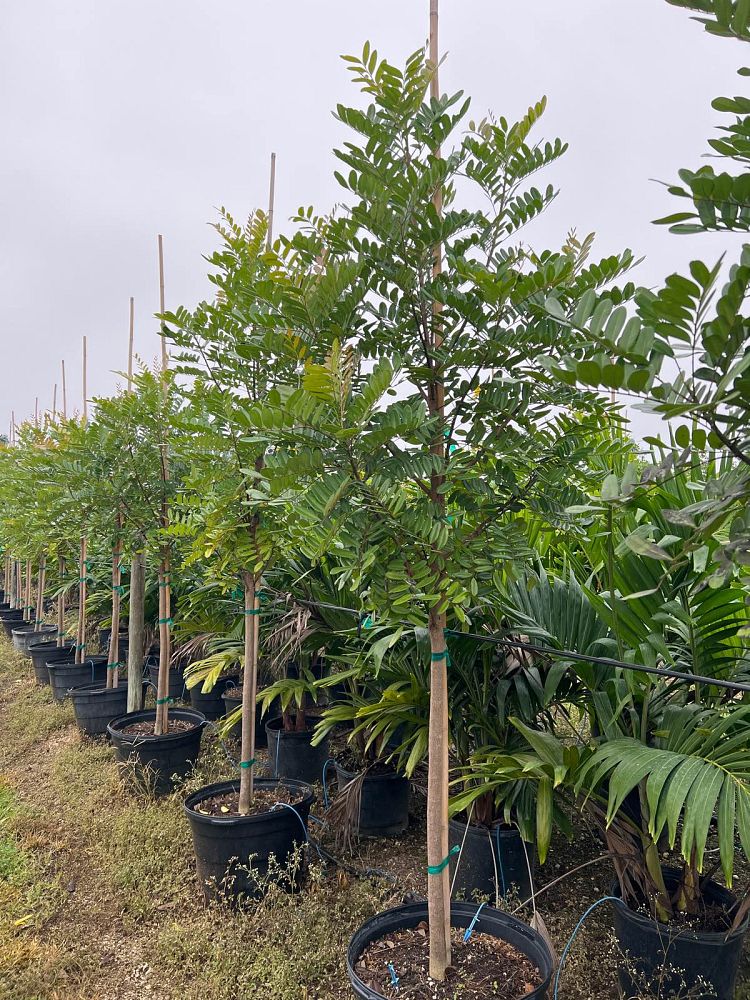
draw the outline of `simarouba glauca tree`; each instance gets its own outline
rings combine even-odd
[[[345,57],[371,104],[367,109],[338,106],[336,115],[354,134],[337,154],[345,169],[336,175],[350,204],[337,218],[318,219],[311,210],[299,213],[297,234],[280,242],[286,258],[295,260],[295,276],[268,305],[267,337],[281,339],[292,331],[300,346],[300,371],[288,385],[248,409],[249,421],[274,449],[267,478],[307,484],[294,501],[299,543],[311,558],[334,546],[343,583],[355,587],[369,612],[392,624],[395,643],[406,622],[429,630],[431,659],[427,833],[429,884],[430,976],[442,981],[451,960],[448,819],[448,718],[446,629],[467,627],[479,593],[500,572],[531,556],[515,514],[528,509],[549,520],[561,515],[569,473],[585,461],[608,405],[603,397],[565,385],[536,364],[539,355],[571,353],[580,341],[573,330],[563,335],[542,309],[553,288],[572,301],[588,292],[594,294],[633,263],[629,253],[587,265],[591,241],[570,238],[559,252],[533,253],[518,235],[553,200],[555,189],[531,187],[529,177],[557,159],[566,149],[561,141],[534,143],[530,133],[545,109],[543,99],[515,124],[498,117],[467,124],[468,101],[460,94],[443,96],[436,87],[436,61],[417,51],[400,71],[366,46],[361,57]],[[305,355],[327,350],[323,363]]]

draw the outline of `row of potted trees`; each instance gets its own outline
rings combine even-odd
[[[706,461],[706,438],[695,433],[646,464],[623,437],[609,387],[651,392],[675,320],[664,297],[609,286],[634,263],[629,252],[590,263],[591,241],[570,236],[558,251],[532,252],[516,235],[556,194],[527,180],[562,155],[565,144],[529,139],[545,108],[542,100],[515,124],[501,118],[467,123],[468,101],[439,91],[435,0],[430,47],[396,68],[369,49],[346,59],[370,106],[336,108],[352,139],[336,152],[349,207],[335,216],[299,211],[292,234],[274,239],[260,211],[243,227],[225,213],[217,227],[222,246],[210,259],[216,296],[194,308],[161,313],[162,334],[176,349],[174,370],[141,371],[114,398],[97,400],[94,420],[58,420],[21,429],[17,446],[0,451],[0,527],[10,616],[35,614],[30,633],[39,640],[45,594],[57,601],[55,635],[34,657],[62,694],[71,680],[92,681],[73,692],[78,718],[95,705],[119,758],[151,774],[162,791],[188,772],[199,750],[205,715],[174,704],[181,675],[172,630],[180,628],[185,684],[207,696],[234,675],[241,690],[224,728],[239,726],[240,758],[237,777],[196,791],[184,802],[206,892],[252,896],[276,862],[283,868],[304,844],[314,793],[308,780],[322,772],[329,735],[344,729],[352,757],[338,760],[340,818],[386,833],[403,829],[404,781],[426,764],[428,901],[381,915],[356,934],[348,956],[352,987],[359,997],[395,996],[400,982],[430,996],[478,989],[467,954],[489,936],[504,937],[533,997],[545,995],[553,966],[544,938],[499,910],[451,901],[456,891],[533,894],[531,850],[544,862],[555,823],[565,830],[571,802],[598,822],[614,861],[617,932],[643,970],[675,960],[690,972],[701,945],[700,972],[720,997],[730,997],[749,904],[726,895],[707,877],[706,844],[716,828],[720,869],[731,886],[735,847],[750,848],[747,708],[718,684],[742,674],[748,625],[742,522],[744,450],[711,416],[717,459]],[[112,625],[106,657],[89,656],[91,585],[107,576]],[[258,712],[275,704],[282,714],[266,726],[270,777],[258,777]],[[746,338],[723,339],[728,383],[743,377]],[[155,708],[144,709],[144,657],[153,641]],[[709,355],[730,311],[741,307],[732,294],[703,340]],[[702,420],[701,401],[661,394],[661,403]],[[77,594],[78,615],[72,645],[63,637],[66,596]],[[696,682],[625,668],[625,663],[698,675]],[[401,970],[377,957],[396,939],[404,949]],[[721,32],[747,37],[746,25],[716,15]],[[666,837],[680,867],[663,868],[660,849]],[[421,930],[428,936],[429,957],[413,961]],[[123,600],[127,607],[127,643],[119,630]],[[697,266],[692,277],[706,290],[711,283]]]

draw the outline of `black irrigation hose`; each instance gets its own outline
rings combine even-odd
[[[654,675],[699,684],[705,684],[750,694],[750,684],[716,678],[664,668],[635,664],[607,657],[598,657],[536,644],[494,636],[446,629],[445,635],[466,638],[545,655],[561,660],[570,660],[606,666]],[[355,609],[319,602],[294,598],[295,602],[303,606],[325,609],[355,615],[361,622],[363,613]]]

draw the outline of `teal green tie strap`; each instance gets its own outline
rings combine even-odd
[[[121,666],[121,662],[117,661],[119,662],[109,663],[105,666],[107,670],[113,670]]]
[[[260,613],[260,608],[256,608],[254,609],[248,609],[244,610],[243,614],[247,616],[252,615],[259,615]]]
[[[89,578],[86,576],[82,577],[79,577],[78,582],[81,583],[85,583],[87,582]]]
[[[83,644],[77,644],[74,649],[81,650],[82,650],[86,648],[86,643],[81,643]]]
[[[459,845],[454,845],[449,852],[449,853],[438,865],[430,866],[428,865],[427,869],[428,875],[437,875],[443,872],[450,862],[451,857],[459,853],[461,849]]]
[[[162,588],[166,588],[170,586],[171,584],[169,580],[166,580],[162,582],[160,581],[157,585]]]
[[[173,619],[171,618],[166,618],[164,619],[160,619],[158,620],[158,624],[162,624],[171,625],[173,624]]]
[[[250,769],[255,763],[257,759],[253,758],[247,761],[241,761],[238,766],[242,769]]]
[[[167,697],[162,699],[156,699],[156,705],[158,706],[164,704],[169,704],[174,702],[174,698],[170,697]]]
[[[373,622],[371,614],[367,614],[362,621],[362,628],[367,629],[371,629],[373,626]]]
[[[431,653],[431,662],[438,662],[442,660],[446,660],[446,666],[450,666],[450,656],[449,652],[446,648],[445,650],[439,652],[435,652]]]
[[[124,585],[113,585],[112,587],[112,591],[120,594],[124,594],[126,589]]]

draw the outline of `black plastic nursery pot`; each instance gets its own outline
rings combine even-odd
[[[50,625],[42,626],[38,629],[33,624],[21,626],[12,630],[12,641],[15,649],[28,656],[30,647],[38,642],[43,642],[48,640],[52,636],[57,635],[57,626]]]
[[[72,662],[74,655],[74,645],[73,640],[66,640],[62,647],[58,647],[55,639],[35,644],[30,647],[29,651],[36,680],[40,685],[46,685],[50,683],[49,674],[47,667],[47,662],[65,661]]]
[[[319,746],[312,746],[311,741],[314,736],[314,727],[319,719],[308,717],[309,728],[300,732],[284,732],[283,727],[283,718],[271,719],[265,726],[268,748],[269,768],[275,778],[289,778],[311,784],[322,780],[324,765],[329,756],[329,742],[326,737]]]
[[[222,696],[223,703],[225,708],[224,715],[228,715],[239,707],[242,703],[242,692],[240,687],[228,687]],[[267,738],[260,704],[256,704],[255,713],[255,748],[263,748],[267,747]],[[241,739],[241,719],[231,729],[227,736],[237,739]]]
[[[451,878],[453,886],[453,895],[470,901],[478,897],[488,897],[493,901],[497,893],[501,898],[514,891],[520,903],[531,897],[532,892],[527,861],[533,866],[535,854],[533,845],[524,845],[518,829],[495,823],[491,828],[469,823],[468,832],[466,821],[453,819],[449,825],[451,845],[463,845],[459,861],[457,855],[451,858]]]
[[[191,828],[198,874],[206,900],[260,898],[272,880],[290,890],[299,889],[304,877],[304,863],[294,864],[296,852],[305,842],[309,814],[314,798],[313,789],[306,783],[289,779],[280,782],[272,779],[256,779],[254,785],[257,790],[272,791],[281,784],[290,791],[294,811],[282,805],[250,816],[210,816],[196,811],[201,802],[214,795],[239,790],[239,781],[222,782],[203,787],[185,799],[184,810]]]
[[[155,723],[156,710],[147,710],[125,714],[111,721],[106,730],[118,761],[127,767],[125,773],[137,787],[154,791],[158,794],[167,794],[189,775],[200,752],[202,734],[206,720],[202,714],[192,709],[170,708],[169,719],[191,723],[190,729],[160,736],[123,733],[128,726],[141,722]]]
[[[90,736],[106,734],[109,723],[127,712],[127,699],[128,693],[127,678],[120,677],[117,688],[107,688],[101,683],[87,684],[71,689],[70,694],[78,727],[81,731]]]
[[[535,990],[524,995],[524,1000],[545,1000],[553,971],[553,961],[546,943],[540,935],[515,917],[490,907],[483,907],[475,925],[477,931],[507,942],[525,956],[538,968],[542,982]],[[365,949],[373,942],[391,933],[414,928],[428,917],[427,902],[394,908],[377,915],[364,923],[351,939],[347,955],[347,970],[354,994],[361,1000],[384,1000],[383,996],[365,984],[357,974],[356,967]],[[477,912],[477,905],[472,903],[453,902],[451,906],[451,926],[462,929],[468,928]]]
[[[217,720],[225,714],[225,705],[222,697],[226,689],[237,685],[238,677],[236,675],[229,677],[220,677],[210,691],[205,693],[201,689],[203,685],[199,684],[189,689],[189,696],[192,707],[203,714],[209,720]]]
[[[621,966],[619,977],[624,996],[640,995],[644,988],[648,994],[649,983],[658,982],[661,996],[690,996],[692,1000],[732,1000],[745,936],[750,918],[746,917],[738,929],[731,933],[698,931],[692,928],[679,928],[659,923],[644,913],[636,912],[625,904],[613,905],[614,926],[620,949],[627,957]],[[703,897],[707,903],[723,907],[731,913],[737,904],[737,898],[732,892],[709,879],[702,883]],[[679,881],[678,869],[664,867],[666,889],[674,890]],[[611,895],[621,897],[620,884],[614,884]]]
[[[64,700],[71,688],[78,687],[88,683],[92,684],[96,683],[103,684],[106,680],[106,672],[107,656],[96,655],[87,658],[81,663],[75,663],[68,659],[51,659],[47,661],[47,668],[54,701],[60,702]]]
[[[358,825],[357,830],[361,837],[379,837],[398,836],[407,829],[409,821],[410,780],[390,769],[381,773],[367,773],[362,782]],[[358,775],[334,762],[339,791]]]
[[[19,627],[24,624],[23,610],[19,609],[10,609],[0,613],[0,621],[8,637],[12,639],[12,630]]]
[[[187,694],[182,671],[177,668],[172,667],[169,669],[168,688],[168,696],[176,701],[185,701],[187,698]],[[148,665],[148,678],[154,690],[156,690],[158,685],[159,665],[149,662]]]

